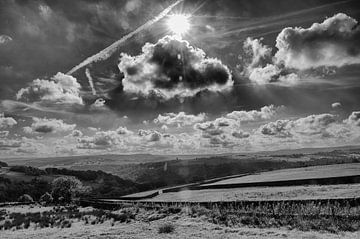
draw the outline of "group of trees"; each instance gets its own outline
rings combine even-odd
[[[21,181],[21,182],[12,181],[6,178],[0,177],[0,202],[18,201],[23,202],[30,202],[37,201],[42,202],[47,204],[53,202],[62,202],[66,203],[71,201],[73,198],[81,196],[82,194],[86,194],[88,188],[83,186],[82,182],[76,178],[67,176],[63,176],[55,179],[50,183],[44,180],[34,179],[28,182]]]
[[[24,195],[28,195],[35,201],[41,201],[42,196],[46,195],[46,193],[50,194],[55,202],[60,201],[68,202],[72,198],[80,196],[105,197],[117,197],[132,193],[150,189],[149,186],[135,183],[130,180],[125,180],[117,176],[101,171],[83,171],[54,168],[41,169],[29,166],[11,166],[9,171],[20,172],[27,176],[33,176],[33,179],[29,181],[10,180],[11,177],[7,178],[0,177],[0,202],[18,201],[19,197]],[[49,180],[49,176],[55,178],[51,183]],[[24,200],[28,197],[23,197]]]

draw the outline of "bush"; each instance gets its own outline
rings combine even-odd
[[[3,167],[8,167],[8,164],[4,162],[0,161],[0,168]]]
[[[51,194],[47,192],[41,196],[39,201],[42,203],[47,204],[49,204],[53,202],[53,198]]]
[[[170,223],[166,223],[162,225],[161,225],[158,230],[159,233],[172,233],[175,229],[174,225]]]
[[[19,202],[28,203],[32,203],[34,202],[33,198],[29,195],[27,194],[23,194],[25,195],[20,196],[18,199]]]
[[[81,182],[81,181],[74,177],[64,176],[54,179],[52,183],[52,195],[55,201],[59,202],[60,201],[66,203],[70,202],[73,198],[80,195],[84,190],[84,188]]]

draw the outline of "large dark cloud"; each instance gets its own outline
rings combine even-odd
[[[169,99],[176,96],[183,97],[193,96],[197,93],[203,90],[218,91],[229,91],[232,87],[233,83],[229,69],[218,59],[206,57],[205,53],[200,49],[190,46],[188,42],[173,36],[166,36],[154,44],[149,43],[145,44],[140,55],[133,57],[126,54],[122,54],[119,65],[119,69],[124,75],[124,79],[122,80],[123,88],[125,92],[135,93],[146,96],[154,94],[162,98]]]

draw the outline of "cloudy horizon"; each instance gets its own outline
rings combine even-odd
[[[59,156],[114,153],[189,154],[235,153],[316,147],[360,145],[360,25],[360,4],[356,1],[327,1],[323,0],[289,1],[282,0],[275,5],[263,0],[255,2],[247,0],[201,1],[152,1],[128,0],[34,1],[6,0],[0,3],[0,157],[20,157]],[[184,18],[186,25],[175,25],[170,21],[173,16]]]

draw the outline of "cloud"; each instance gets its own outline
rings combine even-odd
[[[219,146],[232,147],[243,142],[238,142],[251,137],[250,133],[245,131],[242,127],[242,123],[255,122],[260,122],[268,120],[274,117],[279,111],[283,107],[276,107],[272,105],[262,107],[260,110],[242,111],[234,111],[223,116],[210,121],[195,124],[194,129],[201,133],[201,137],[209,140],[209,144],[213,146],[215,145]]]
[[[335,135],[330,131],[332,125],[336,123],[337,119],[337,116],[330,114],[320,114],[318,115],[312,115],[294,120],[278,120],[274,122],[267,123],[259,128],[259,131],[264,135],[279,137],[283,138],[297,136],[313,136],[330,137]]]
[[[153,142],[160,141],[160,140],[162,136],[163,135],[159,132],[155,130],[145,130],[141,129],[138,131],[138,135],[141,137],[145,137],[148,142]]]
[[[341,108],[342,106],[343,105],[339,102],[335,102],[331,104],[331,107],[335,109]]]
[[[291,137],[292,135],[290,131],[291,125],[291,121],[289,120],[278,120],[274,122],[270,122],[260,127],[260,132],[264,135],[274,136],[279,137]]]
[[[232,135],[233,137],[241,139],[250,137],[250,134],[247,132],[243,131],[239,130],[241,131],[236,131],[232,132]]]
[[[0,35],[0,45],[9,43],[10,42],[13,40],[10,36],[6,35]]]
[[[71,132],[71,136],[74,137],[78,138],[76,137],[82,137],[83,135],[83,133],[79,130],[74,130]]]
[[[272,118],[282,107],[276,107],[273,105],[268,105],[270,106],[265,106],[260,109],[260,111],[255,110],[247,111],[234,111],[230,113],[226,114],[226,118],[234,119],[242,122],[257,121],[267,120]]]
[[[294,28],[290,27],[283,29],[276,39],[276,47],[279,49],[275,55],[276,63],[283,64],[288,68],[293,68],[301,70],[325,66],[330,67],[332,66],[339,67],[346,65],[356,64],[360,64],[360,29],[356,20],[343,13],[339,13],[325,20],[321,23],[315,23],[309,28],[296,27]]]
[[[5,117],[4,113],[0,113],[0,129],[5,128],[13,127],[13,126],[17,124],[17,122],[14,118],[10,117]]]
[[[3,138],[8,136],[9,135],[9,131],[0,131],[0,138]]]
[[[276,39],[276,45],[277,50],[273,57],[271,54],[271,48],[262,44],[261,40],[249,38],[247,38],[243,45],[244,55],[241,59],[243,69],[242,74],[248,77],[250,81],[260,85],[274,83],[286,86],[292,86],[302,82],[302,78],[317,77],[332,74],[334,70],[329,70],[328,67],[341,67],[347,65],[360,64],[360,47],[358,43],[360,40],[360,28],[357,21],[343,13],[339,13],[325,20],[321,23],[314,23],[310,28],[294,27],[288,27],[282,30],[278,35]]]
[[[82,105],[83,101],[80,95],[80,90],[81,86],[74,77],[58,72],[51,80],[47,80],[37,79],[32,81],[28,87],[19,90],[16,96],[18,100],[29,102],[40,102],[58,104],[78,104]]]
[[[8,155],[23,154],[27,155],[32,154],[39,153],[41,154],[46,153],[47,149],[50,149],[43,144],[38,142],[34,139],[30,139],[26,137],[22,137],[18,139],[10,139],[8,138],[0,139],[0,150],[4,150],[9,151]]]
[[[24,132],[29,134],[34,133],[45,133],[43,134],[49,133],[53,133],[64,132],[73,130],[77,126],[74,124],[68,124],[63,122],[63,120],[57,119],[53,119],[41,118],[33,117],[33,121],[35,121],[30,125],[32,126],[27,126],[23,128]]]
[[[78,143],[77,148],[84,149],[108,149],[121,145],[123,146],[125,142],[125,138],[128,137],[133,134],[133,132],[124,127],[119,127],[119,128],[115,130],[103,131],[98,131],[92,136],[87,136],[81,137],[78,139]]]
[[[360,111],[354,111],[356,112],[352,112],[351,114],[344,122],[350,125],[359,126],[360,126]]]
[[[201,113],[197,115],[186,114],[185,112],[180,112],[178,113],[167,113],[163,115],[159,114],[157,118],[155,120],[154,118],[154,123],[166,125],[176,125],[181,126],[192,125],[196,123],[204,121],[206,119],[206,115],[205,113]]]
[[[206,89],[213,92],[231,90],[233,83],[230,71],[220,60],[206,57],[205,53],[200,49],[190,46],[188,42],[180,39],[174,36],[166,36],[158,41],[156,44],[146,43],[142,49],[142,54],[135,56],[130,56],[123,53],[120,58],[119,69],[124,74],[124,78],[122,82],[124,91],[130,93],[134,93],[146,96],[154,95],[167,99],[177,96],[182,97],[190,97],[201,91]]]
[[[271,47],[264,45],[263,46],[262,40],[264,39],[254,39],[249,37],[244,41],[243,46],[243,48],[244,54],[241,59],[246,68],[244,69],[248,72],[252,72],[252,70],[259,67],[271,62],[272,56],[272,51]]]
[[[17,148],[21,146],[21,141],[12,139],[8,139],[7,138],[3,139],[0,139],[0,150],[7,150],[13,148]]]
[[[243,68],[242,74],[248,77],[250,81],[260,85],[275,83],[287,86],[295,84],[299,82],[300,78],[297,74],[286,69],[281,65],[273,63],[272,49],[268,46],[262,44],[262,39],[257,39],[247,38],[244,43],[243,46],[244,55],[241,57],[242,65],[238,65]]]

